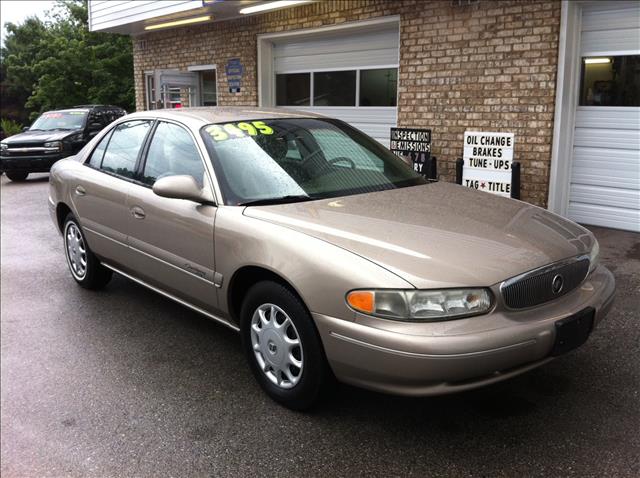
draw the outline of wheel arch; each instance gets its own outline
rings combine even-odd
[[[230,279],[226,295],[229,315],[232,321],[236,324],[240,324],[240,312],[243,300],[247,290],[255,284],[262,281],[269,280],[280,284],[287,288],[300,299],[305,308],[309,311],[308,307],[302,296],[292,283],[281,275],[268,268],[258,265],[245,265],[236,270]]]
[[[56,207],[56,219],[59,230],[62,233],[64,229],[64,223],[65,219],[69,213],[73,213],[71,209],[67,204],[63,202],[59,202]]]

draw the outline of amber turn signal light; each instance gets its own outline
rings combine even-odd
[[[374,309],[374,293],[371,291],[351,291],[347,296],[347,301],[350,306],[355,310],[369,314],[373,313]]]

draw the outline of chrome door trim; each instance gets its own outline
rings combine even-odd
[[[240,330],[236,325],[226,320],[212,314],[196,306],[165,291],[149,284],[144,281],[124,272],[117,268],[107,263],[103,262],[102,265],[123,276],[155,292],[168,298],[205,316],[210,319],[220,323],[228,327],[237,332]]]

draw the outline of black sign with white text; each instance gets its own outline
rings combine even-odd
[[[426,177],[428,174],[428,168],[427,164],[430,159],[431,151],[431,129],[401,128],[391,128],[390,150],[399,156],[403,156],[411,160],[415,171]]]

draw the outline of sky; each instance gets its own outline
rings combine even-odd
[[[16,23],[18,24],[23,22],[27,17],[36,16],[43,18],[46,11],[51,9],[55,3],[54,1],[30,1],[8,0],[0,0],[0,20],[2,24],[1,33],[1,40],[3,44],[6,33],[4,25],[7,22]]]

